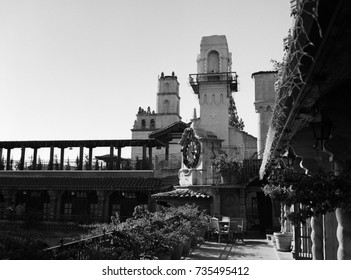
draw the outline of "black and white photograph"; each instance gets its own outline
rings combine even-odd
[[[166,279],[244,276],[251,279],[268,272],[279,263],[284,271],[271,272],[271,279],[278,279],[280,273],[298,276],[313,276],[313,272],[283,272],[291,265],[314,268],[321,275],[333,277],[346,268],[338,264],[334,271],[327,271],[319,261],[351,260],[351,112],[349,108],[351,87],[351,2],[346,0],[217,0],[0,0],[0,267],[6,275],[20,280],[37,266],[55,269],[58,262],[67,267],[54,276],[77,278],[85,270],[86,279],[104,279],[108,276],[132,279],[162,276]],[[14,263],[24,265],[17,276],[6,272],[15,269]],[[42,271],[36,279],[45,279]]]

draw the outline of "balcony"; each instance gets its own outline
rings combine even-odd
[[[208,73],[190,74],[189,77],[189,82],[193,89],[195,94],[199,94],[199,87],[201,84],[214,83],[223,84],[227,84],[232,92],[237,92],[238,88],[237,76],[236,72],[221,72],[217,73]]]

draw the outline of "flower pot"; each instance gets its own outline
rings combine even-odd
[[[287,252],[291,251],[291,245],[293,234],[289,232],[274,232],[274,238],[276,242],[276,249],[279,251],[283,251]]]

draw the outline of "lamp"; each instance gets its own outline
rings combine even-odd
[[[318,117],[316,121],[311,122],[310,124],[312,128],[314,136],[316,140],[316,143],[314,147],[317,148],[319,147],[319,142],[322,149],[324,148],[324,141],[329,139],[330,137],[331,131],[333,124],[322,112]]]
[[[284,161],[285,165],[289,167],[292,167],[294,163],[296,156],[296,155],[292,147],[289,145],[288,147],[282,156],[281,156]]]

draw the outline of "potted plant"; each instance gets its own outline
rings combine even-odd
[[[215,159],[213,163],[215,171],[216,174],[220,176],[222,184],[235,183],[241,180],[243,165],[242,161],[238,160],[237,156],[228,156],[228,155],[224,153],[220,153]]]
[[[278,202],[280,206],[280,215],[279,219],[280,227],[280,232],[274,232],[273,234],[277,248],[277,250],[284,251],[290,251],[293,234],[288,228],[289,225],[287,219],[287,215],[292,204],[291,196],[292,190],[291,185],[295,179],[292,175],[292,170],[288,168],[283,168],[279,165],[273,167],[267,179],[268,183],[263,187],[263,191],[265,195],[269,196],[272,200]]]

